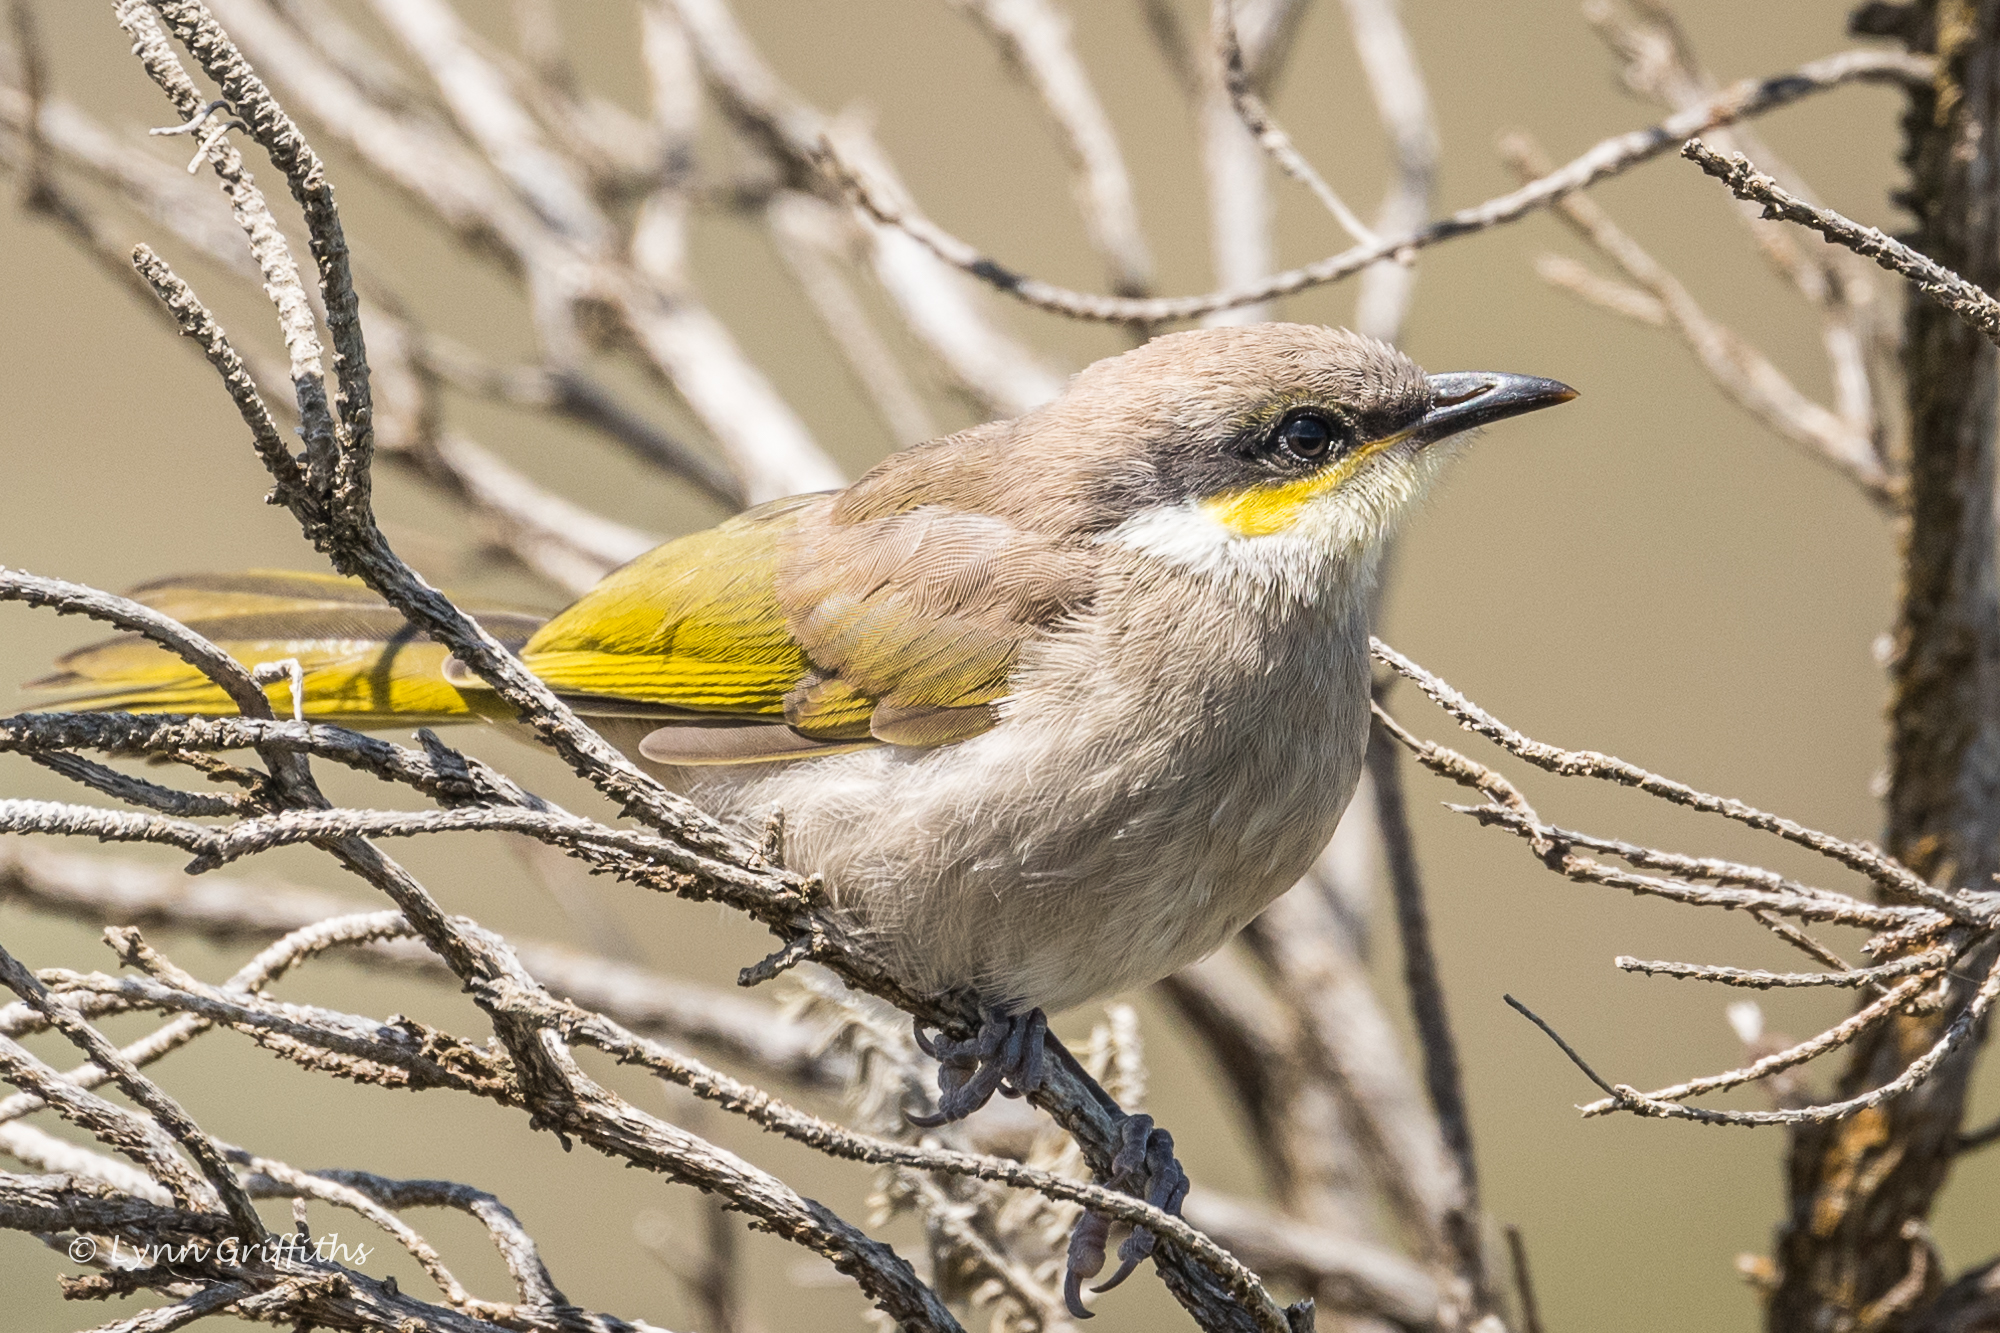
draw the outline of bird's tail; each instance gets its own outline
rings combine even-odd
[[[306,716],[357,727],[433,724],[477,720],[499,706],[489,691],[455,688],[444,671],[449,654],[356,579],[279,570],[179,576],[148,583],[128,595],[209,638],[247,667],[298,662]],[[51,706],[74,710],[158,713],[235,714],[238,710],[221,689],[175,655],[136,635],[125,635],[76,650],[58,660],[59,671],[23,687],[43,695]],[[516,652],[544,621],[541,615],[501,606],[460,604],[490,633]],[[290,673],[275,674],[266,688],[279,717],[292,714]]]

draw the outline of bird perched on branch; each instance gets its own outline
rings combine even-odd
[[[1427,489],[1466,430],[1575,397],[1558,382],[1500,373],[1426,374],[1384,343],[1314,325],[1268,324],[1174,333],[1087,368],[1049,405],[894,454],[846,490],[778,500],[638,557],[548,622],[467,608],[610,739],[715,815],[753,830],[782,809],[788,865],[824,876],[833,900],[903,983],[922,993],[970,991],[988,1018],[976,1039],[925,1041],[942,1062],[937,1123],[969,1114],[999,1089],[1030,1090],[1040,1073],[1046,1014],[1154,980],[1213,951],[1300,876],[1328,840],[1359,779],[1369,719],[1368,612],[1378,561],[1397,523]],[[356,583],[308,574],[169,579],[138,594],[253,663],[298,659],[308,715],[363,726],[476,719],[503,712],[492,693]],[[70,656],[46,685],[75,707],[233,712],[222,693],[157,649],[117,640]]]

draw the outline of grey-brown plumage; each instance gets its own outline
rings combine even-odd
[[[844,493],[785,503],[775,582],[788,627],[812,664],[784,705],[788,727],[625,724],[660,773],[708,807],[751,827],[783,808],[791,864],[820,873],[893,970],[920,990],[968,989],[997,1011],[1057,1010],[1152,980],[1215,949],[1302,873],[1329,837],[1357,782],[1367,723],[1366,608],[1382,543],[1443,460],[1418,429],[1435,406],[1432,384],[1410,360],[1372,340],[1311,325],[1260,325],[1174,334],[1087,369],[1049,406],[894,455]],[[1319,414],[1330,431],[1322,454],[1301,456],[1273,439],[1299,413]]]

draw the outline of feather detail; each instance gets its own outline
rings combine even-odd
[[[896,707],[885,703],[875,708],[870,721],[870,732],[877,740],[896,745],[927,748],[958,742],[986,732],[997,724],[998,718],[993,705],[981,704],[967,707],[921,708]]]
[[[293,571],[252,571],[181,576],[145,584],[129,594],[212,640],[247,667],[295,659],[303,670],[308,714],[361,726],[472,720],[493,710],[492,705],[469,700],[445,678],[446,650],[412,627],[357,579]],[[232,715],[238,710],[228,696],[185,662],[142,637],[124,635],[80,648],[57,660],[60,670],[25,687],[51,696],[50,703],[66,708]],[[518,648],[539,626],[543,617],[512,608],[460,603],[502,642]],[[280,716],[290,713],[290,684],[280,681],[267,690]]]
[[[812,667],[790,632],[774,592],[779,539],[817,497],[797,497],[761,506],[711,529],[666,543],[619,568],[539,631],[522,651],[524,663],[559,693],[608,697],[705,711],[753,715],[781,713],[784,699]]]
[[[829,742],[817,740],[781,723],[739,722],[731,723],[689,723],[658,728],[646,734],[638,744],[639,755],[650,762],[672,767],[697,767],[782,762],[844,753],[869,748],[876,743],[866,738],[855,741]]]

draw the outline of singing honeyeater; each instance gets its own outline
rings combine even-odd
[[[788,865],[819,874],[890,970],[918,991],[969,990],[983,1003],[1018,1075],[1021,1020],[1154,980],[1214,950],[1300,876],[1328,840],[1358,781],[1369,717],[1368,605],[1383,546],[1467,429],[1573,398],[1558,382],[1499,373],[1426,374],[1391,347],[1341,330],[1277,323],[1173,333],[1085,369],[1048,405],[894,454],[846,490],[780,499],[637,557],[551,620],[467,608],[612,740],[716,816],[754,831],[782,809]],[[163,580],[137,594],[254,663],[297,658],[309,716],[369,727],[494,717],[492,694],[358,584],[326,576],[266,573]],[[73,707],[228,713],[227,698],[181,663],[139,642],[117,641],[71,654],[48,681]],[[960,1052],[942,1114],[963,1115],[1000,1081]]]

